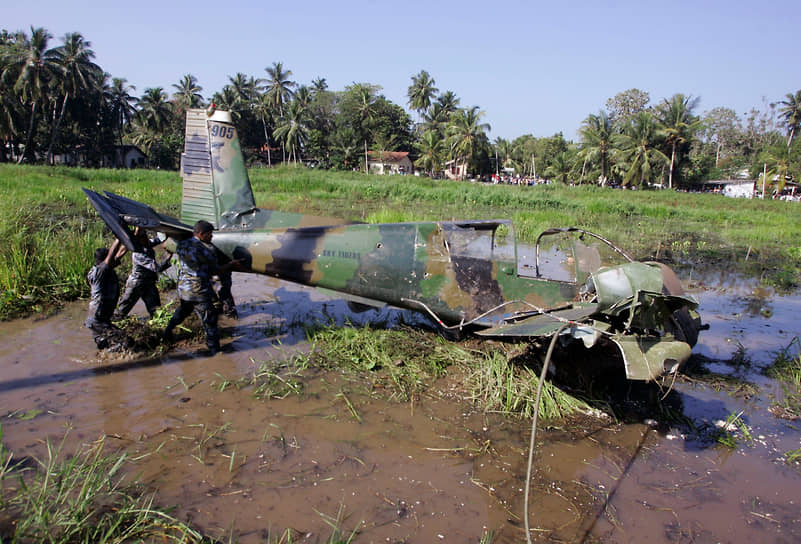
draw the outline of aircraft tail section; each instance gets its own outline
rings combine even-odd
[[[240,217],[256,208],[252,189],[245,165],[237,130],[232,121],[230,112],[199,109],[189,109],[186,115],[185,148],[181,158],[181,174],[183,181],[181,221],[190,224],[202,219],[210,222],[217,227],[236,226]]]

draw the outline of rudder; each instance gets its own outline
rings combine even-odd
[[[189,108],[186,119],[185,148],[181,158],[181,174],[183,181],[181,221],[191,224],[201,219],[211,222],[218,228],[235,226],[239,216],[255,209],[255,202],[245,164],[237,131],[232,122],[230,112]]]

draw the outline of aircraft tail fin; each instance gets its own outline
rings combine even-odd
[[[209,109],[187,109],[185,141],[185,148],[181,158],[181,175],[183,179],[181,217],[182,222],[190,224],[202,219],[211,222],[215,227],[236,226],[238,218],[256,208],[251,185],[245,165],[237,130],[233,124],[230,112],[216,111],[213,107]]]

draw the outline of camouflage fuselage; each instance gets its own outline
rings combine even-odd
[[[452,324],[472,320],[508,302],[523,301],[538,307],[551,308],[575,299],[578,290],[574,284],[517,277],[514,259],[506,260],[452,254],[448,241],[448,232],[461,227],[453,223],[434,222],[394,224],[361,224],[278,229],[271,230],[223,229],[215,232],[214,245],[231,258],[244,259],[248,270],[291,281],[332,290],[420,311],[424,305],[444,322]],[[513,304],[503,307],[504,313],[514,310],[518,305]],[[485,325],[496,322],[489,315]]]

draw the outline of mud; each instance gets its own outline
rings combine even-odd
[[[239,304],[240,320],[221,319],[224,353],[203,358],[202,345],[189,335],[166,354],[129,356],[98,353],[83,323],[86,305],[75,303],[53,317],[0,323],[0,410],[4,441],[17,458],[42,455],[46,439],[57,442],[66,437],[68,451],[105,435],[110,446],[125,450],[133,461],[132,471],[156,491],[159,505],[178,505],[174,513],[214,537],[243,543],[260,542],[292,529],[294,542],[323,542],[331,533],[331,519],[347,532],[360,531],[354,542],[475,542],[491,531],[495,543],[524,542],[523,502],[530,423],[478,412],[461,400],[459,375],[450,374],[410,404],[382,401],[351,376],[335,372],[314,374],[301,397],[257,401],[248,387],[238,388],[232,382],[254,371],[258,362],[307,349],[305,327],[316,324],[371,323],[382,326],[422,322],[415,314],[386,309],[354,313],[343,303],[310,290],[263,278],[234,275],[234,294]],[[759,373],[776,351],[790,345],[798,331],[795,318],[801,311],[801,295],[779,296],[748,281],[721,276],[686,277],[688,290],[701,300],[700,312],[710,326],[695,349],[695,366],[753,381],[759,388],[754,396],[732,395],[695,379],[677,380],[671,394],[684,419],[655,413],[652,421],[622,424],[603,419],[587,420],[580,429],[547,428],[535,457],[530,524],[536,541],[595,542],[789,542],[801,540],[801,471],[782,462],[783,453],[801,447],[801,428],[772,416],[766,410],[782,389]],[[741,411],[755,440],[741,440],[735,450],[723,447],[714,440],[717,422]]]

